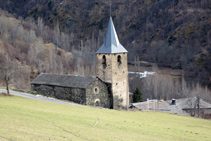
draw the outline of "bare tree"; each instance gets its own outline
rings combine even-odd
[[[56,26],[54,28],[54,36],[53,41],[56,45],[56,51],[58,46],[59,48],[60,44],[60,30],[59,23],[57,20]]]
[[[16,65],[10,60],[9,59],[7,56],[5,59],[1,53],[0,57],[1,55],[0,59],[1,57],[0,68],[0,76],[5,82],[7,93],[9,96],[10,94],[9,89],[9,85],[12,77],[14,76],[15,72],[15,67]]]
[[[37,25],[38,29],[36,30],[38,30],[38,34],[41,35],[43,34],[44,26],[43,19],[39,17],[38,16],[38,20],[37,23],[38,21]]]

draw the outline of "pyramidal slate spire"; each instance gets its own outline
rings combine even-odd
[[[116,53],[126,53],[127,51],[120,43],[117,36],[115,28],[113,24],[112,18],[110,16],[110,18],[107,30],[105,41],[104,43],[99,49],[96,53],[109,53],[107,54]]]

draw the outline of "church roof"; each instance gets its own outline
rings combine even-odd
[[[41,73],[40,75],[31,82],[31,84],[47,85],[58,86],[64,87],[79,88],[86,88],[92,82],[97,78],[94,76],[85,76],[69,75],[61,75],[51,74]]]
[[[110,16],[110,18],[107,30],[105,41],[104,43],[99,49],[96,53],[110,53],[108,54],[115,53],[126,53],[127,51],[120,43],[117,35],[116,32],[115,28],[113,24],[112,18]]]

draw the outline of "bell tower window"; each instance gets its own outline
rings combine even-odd
[[[106,61],[106,57],[107,56],[103,55],[102,60],[102,64],[104,69],[105,69],[107,65]]]
[[[121,65],[122,64],[122,60],[120,55],[118,55],[117,59],[118,65]]]

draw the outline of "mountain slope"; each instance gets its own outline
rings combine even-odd
[[[13,74],[11,81],[14,87],[21,89],[30,89],[30,84],[31,80],[35,78],[40,72],[53,73],[64,74],[73,72],[74,57],[71,53],[57,47],[51,43],[45,43],[42,37],[37,36],[34,29],[27,28],[24,22],[3,14],[0,17],[0,68],[1,74],[0,76],[3,80],[5,76],[4,77],[3,73],[6,69],[5,67],[10,65],[11,69],[7,70],[7,73]],[[4,81],[1,82],[4,84]]]
[[[185,73],[185,78],[192,78],[204,85],[208,85],[211,87],[211,36],[211,7],[210,9],[211,2],[208,0],[199,1],[195,0],[180,1],[176,0],[122,0],[113,1],[111,6],[112,16],[121,42],[129,52],[129,62],[133,62],[135,57],[141,60],[157,63],[159,67],[168,67],[174,69],[183,69]],[[105,1],[91,0],[74,0],[70,1],[64,0],[54,0],[42,1],[26,0],[18,1],[16,0],[6,3],[2,0],[0,2],[1,8],[7,10],[17,16],[21,16],[25,18],[32,17],[36,20],[41,17],[47,26],[54,28],[59,24],[60,30],[71,35],[69,46],[60,47],[70,51],[74,49],[80,49],[82,45],[80,40],[83,40],[85,46],[93,52],[103,43],[105,32],[109,18],[109,2]]]

